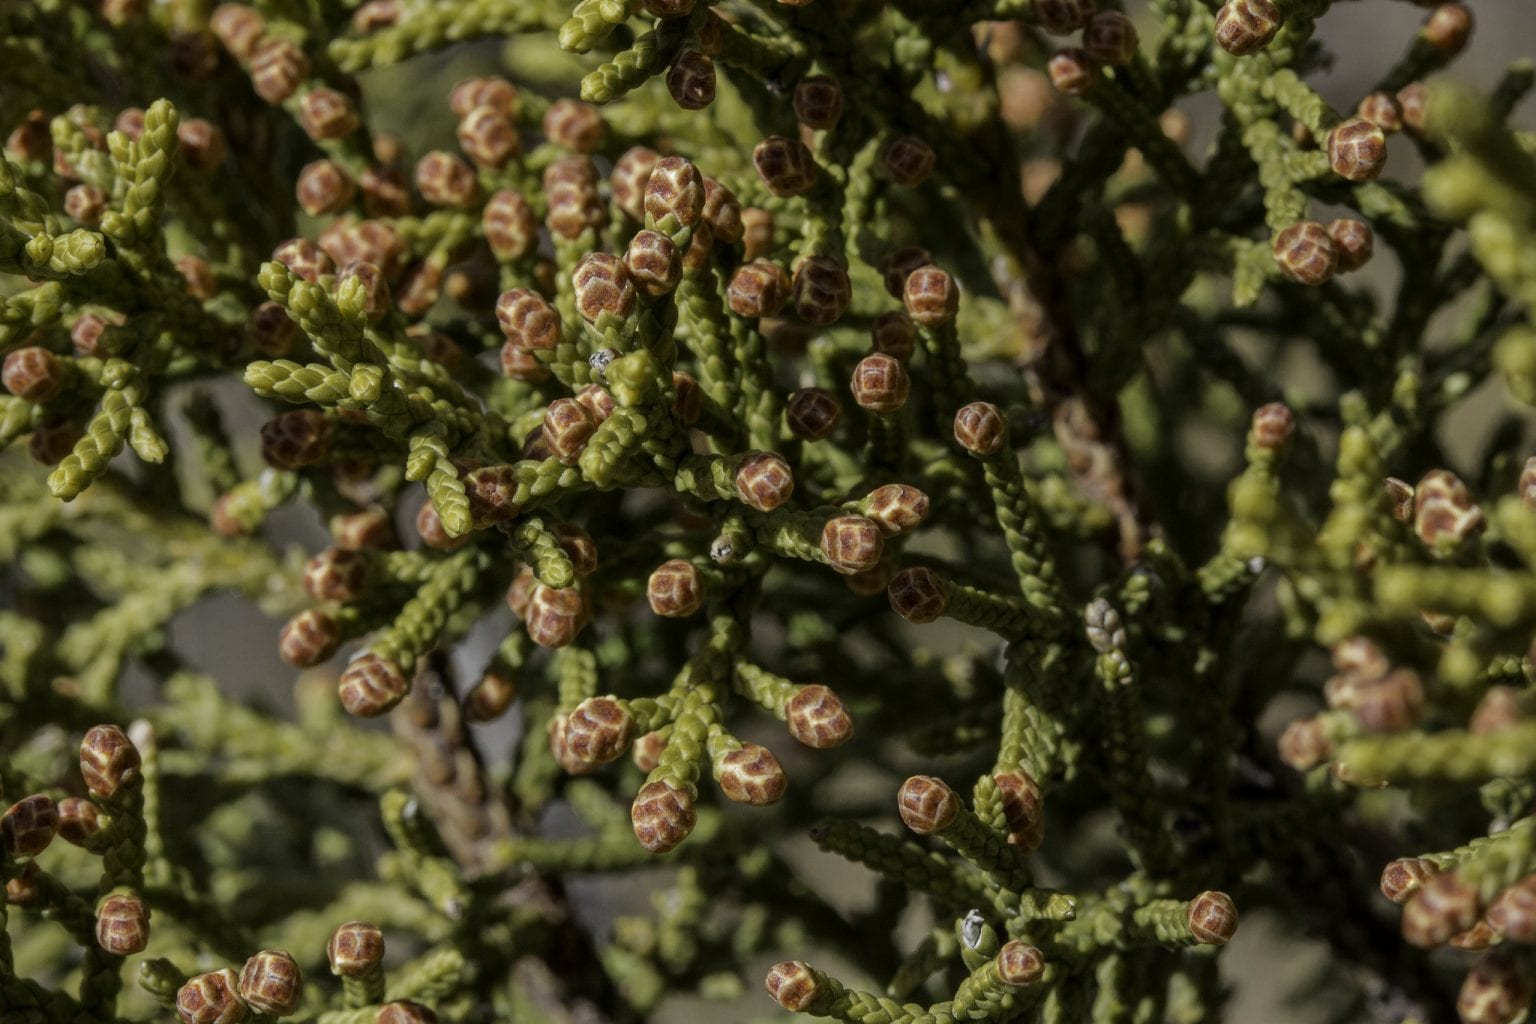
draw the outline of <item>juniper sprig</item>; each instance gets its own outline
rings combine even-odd
[[[739,1020],[779,1009],[854,1024],[1217,1020],[1284,956],[1247,944],[1239,921],[1255,914],[1325,969],[1293,1019],[1521,1021],[1536,990],[1536,358],[1536,135],[1519,127],[1536,71],[1523,57],[1482,93],[1455,79],[1475,18],[1461,2],[1373,5],[1371,46],[1334,38],[1331,0],[995,0],[945,6],[914,0],[161,0],[0,3],[0,883],[0,1019],[28,1024],[316,1022]]]

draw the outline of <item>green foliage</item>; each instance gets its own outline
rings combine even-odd
[[[1466,45],[1471,13],[1440,5],[1351,115],[1317,93],[1327,0],[1146,0],[977,0],[596,0],[0,1],[0,356],[0,638],[0,1018],[9,1023],[225,1022],[630,1021],[763,1014],[756,974],[781,1009],[860,1024],[1214,1021],[1262,958],[1218,951],[1254,911],[1330,954],[1326,990],[1335,1017],[1514,1023],[1536,990],[1536,457],[1522,461],[1536,388],[1536,138],[1508,126],[1536,73],[1517,63],[1485,97],[1435,77]],[[240,658],[199,665],[184,630],[210,621],[231,653],[260,613],[285,619],[276,647],[292,671],[242,695]],[[1179,105],[1201,95],[1221,108],[1200,148]],[[321,516],[329,537],[311,554],[294,509]],[[444,78],[438,51],[489,73]],[[235,595],[245,613],[210,617],[206,599]]]

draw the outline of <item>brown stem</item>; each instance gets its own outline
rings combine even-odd
[[[1119,555],[1127,564],[1138,559],[1152,529],[1131,469],[1130,455],[1123,436],[1119,408],[1113,399],[1100,396],[1088,387],[1089,368],[1066,283],[1055,260],[1056,252],[1044,250],[1028,231],[1029,212],[1023,202],[1015,170],[999,187],[973,193],[982,197],[982,215],[992,223],[998,237],[1018,265],[1019,281],[1001,283],[1020,315],[1038,317],[1031,357],[1023,368],[1033,401],[1049,413],[1055,437],[1067,456],[1069,470],[1086,492],[1110,510],[1117,522]],[[1012,168],[1016,160],[1003,165]]]
[[[420,673],[408,697],[391,716],[391,726],[410,751],[415,766],[412,784],[453,858],[471,880],[485,869],[488,854],[497,842],[511,837],[511,821],[497,789],[487,778],[444,677],[434,670]],[[447,659],[431,658],[428,662],[440,662]]]

